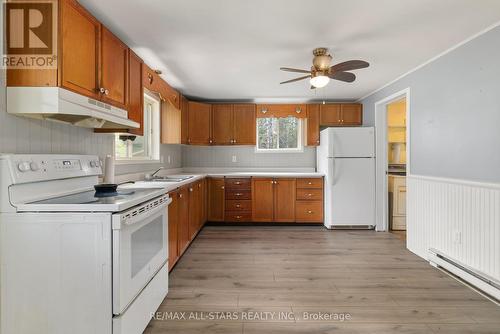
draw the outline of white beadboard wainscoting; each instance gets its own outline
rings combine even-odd
[[[414,175],[408,175],[407,180],[407,243],[408,249],[425,259],[429,259],[429,250],[432,249],[483,275],[500,282],[500,184],[484,183]]]

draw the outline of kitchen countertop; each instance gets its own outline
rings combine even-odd
[[[206,177],[224,177],[228,178],[251,177],[265,177],[288,178],[314,178],[323,177],[324,174],[316,172],[266,172],[262,171],[254,172],[247,171],[243,172],[219,172],[221,173],[213,172],[204,174],[188,173],[181,173],[171,174],[167,171],[163,173],[158,173],[162,176],[168,175],[169,176],[194,176],[191,178],[183,181],[177,182],[146,181],[140,180],[132,184],[126,184],[119,187],[121,189],[148,188],[163,188],[167,192],[168,192]]]

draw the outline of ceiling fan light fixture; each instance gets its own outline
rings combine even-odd
[[[326,86],[329,83],[330,79],[328,76],[322,75],[318,75],[313,77],[310,79],[310,84],[315,87],[317,88],[321,88]]]

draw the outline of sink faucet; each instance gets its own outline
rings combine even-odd
[[[161,170],[165,168],[163,167],[161,167],[159,168],[151,174],[145,174],[145,179],[148,180],[152,180],[157,173]]]

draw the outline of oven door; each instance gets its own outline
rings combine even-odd
[[[158,271],[166,262],[168,258],[168,249],[167,206],[172,200],[165,195],[123,212],[113,215],[113,314],[118,315],[122,314],[141,292]]]

